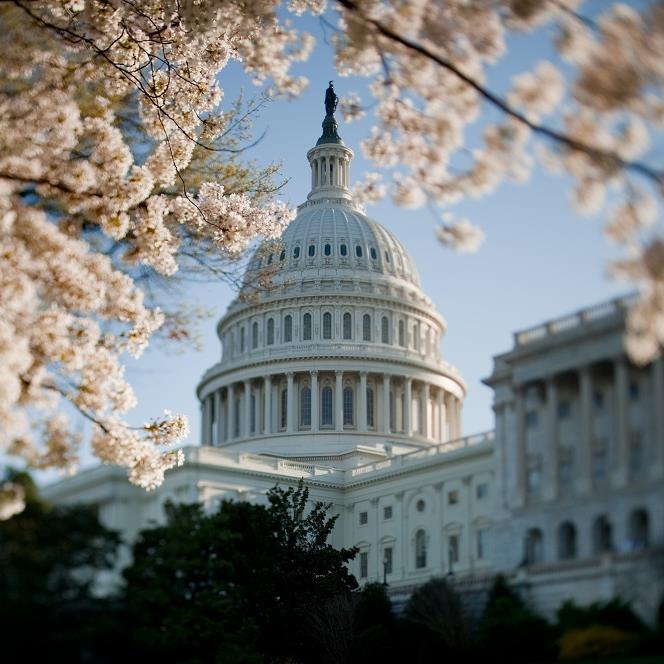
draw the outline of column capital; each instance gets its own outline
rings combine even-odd
[[[313,369],[309,371],[310,375],[318,375],[319,371],[318,369]]]
[[[288,379],[292,379],[294,375],[295,372],[293,371],[287,371],[285,373]]]
[[[364,371],[360,371],[359,374],[360,376],[365,378],[367,377],[369,372],[365,370]]]
[[[335,372],[335,376],[337,376],[338,377],[343,375],[344,371],[340,369],[336,369]]]

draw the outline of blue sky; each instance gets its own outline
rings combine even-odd
[[[606,275],[605,262],[615,251],[601,235],[601,217],[579,219],[569,207],[569,183],[565,178],[547,175],[539,169],[526,185],[505,184],[494,195],[453,206],[456,216],[467,216],[485,231],[486,242],[477,254],[455,254],[434,241],[436,218],[426,209],[413,211],[398,208],[387,200],[369,208],[368,213],[400,237],[420,271],[423,287],[446,320],[449,327],[442,346],[443,356],[459,368],[469,387],[464,410],[464,433],[472,433],[492,428],[491,391],[480,382],[492,371],[492,356],[510,349],[514,331],[628,291],[629,285],[612,282]],[[279,197],[295,206],[306,199],[310,179],[306,153],[320,135],[324,90],[329,79],[334,79],[337,95],[364,90],[364,82],[335,76],[331,52],[317,19],[307,19],[306,24],[319,41],[313,57],[295,70],[309,77],[310,86],[298,99],[273,101],[255,124],[256,135],[266,131],[265,138],[245,155],[263,165],[275,159],[283,163],[283,175],[291,179]],[[177,355],[151,349],[139,362],[129,364],[127,375],[139,396],[139,405],[129,416],[139,424],[166,408],[189,415],[192,431],[188,444],[198,443],[200,426],[195,387],[203,371],[220,358],[220,344],[214,331],[216,323],[235,294],[222,284],[197,284],[187,293],[191,300],[215,310],[215,316],[203,325],[203,351]],[[540,59],[556,59],[549,46],[550,34],[541,31],[532,35],[515,37],[508,42],[509,55],[490,73],[489,83],[493,89],[504,90],[510,78]],[[372,167],[360,156],[359,141],[367,135],[371,120],[345,125],[340,118],[340,135],[356,154],[351,173],[355,180]],[[238,65],[232,65],[220,76],[228,103],[240,89],[250,93],[253,87]]]

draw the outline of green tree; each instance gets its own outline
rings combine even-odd
[[[345,566],[355,555],[355,549],[336,550],[328,542],[336,520],[328,511],[331,506],[318,502],[310,509],[308,502],[309,491],[301,485],[297,488],[282,489],[277,487],[268,492],[268,507],[244,503],[224,502],[216,513],[206,514],[200,505],[167,506],[167,524],[143,531],[134,546],[134,563],[125,571],[126,593],[134,635],[135,646],[147,655],[175,662],[228,662],[283,661],[295,656],[300,661],[314,661],[316,645],[310,629],[309,614],[336,596],[346,594],[358,585]]]
[[[0,622],[3,631],[2,642],[3,655],[7,660],[32,661],[47,657],[61,661],[112,661],[112,640],[108,627],[116,610],[113,602],[95,596],[95,584],[100,572],[111,570],[115,563],[117,548],[120,543],[119,535],[101,525],[94,509],[86,506],[52,507],[41,499],[33,481],[27,473],[9,471],[6,479],[23,486],[27,505],[24,511],[5,521],[0,521]]]

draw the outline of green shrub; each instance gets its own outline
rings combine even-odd
[[[602,625],[591,626],[567,631],[561,639],[559,657],[561,661],[569,661],[581,659],[616,657],[632,654],[636,649],[639,639],[638,635],[615,627]]]
[[[594,602],[586,606],[577,606],[573,600],[565,601],[556,612],[558,627],[562,633],[569,631],[598,625],[614,627],[623,631],[644,635],[649,629],[634,612],[629,604],[617,597],[611,600]]]

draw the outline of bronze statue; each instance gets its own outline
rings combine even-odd
[[[334,91],[333,86],[333,81],[329,81],[329,85],[326,91],[325,98],[325,105],[326,113],[329,117],[333,114],[337,107],[338,102],[338,98]]]

